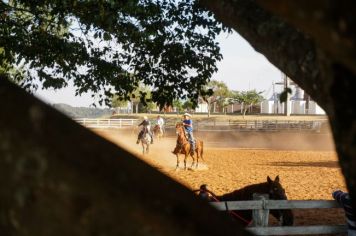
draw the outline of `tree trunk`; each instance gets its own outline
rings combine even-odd
[[[356,200],[356,117],[355,113],[356,101],[355,97],[356,65],[356,42],[354,12],[356,5],[354,1],[345,1],[341,2],[328,0],[317,0],[312,4],[308,1],[232,0],[217,1],[213,0],[200,0],[200,4],[214,12],[215,17],[238,32],[253,46],[255,50],[265,55],[268,60],[285,73],[311,96],[328,114],[333,132],[336,148],[344,176],[352,198]],[[352,202],[356,210],[356,201]],[[274,13],[280,16],[271,15]]]
[[[245,107],[244,105],[243,112],[243,119],[245,119],[245,116],[247,111],[249,107],[247,106]]]
[[[209,118],[210,117],[211,103],[207,103],[208,117]]]

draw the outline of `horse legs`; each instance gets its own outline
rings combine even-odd
[[[184,170],[187,170],[186,163],[188,155],[189,154],[185,154],[184,161]]]
[[[176,165],[176,169],[175,169],[176,171],[179,167],[179,158],[178,154],[176,154],[177,164]]]
[[[199,159],[200,158],[198,150],[196,152],[196,164],[195,168],[198,169],[198,165]]]
[[[193,160],[192,163],[191,168],[193,168],[195,163],[195,158],[194,153],[189,155],[191,156]]]
[[[149,144],[147,144],[146,151],[147,155],[149,152]]]

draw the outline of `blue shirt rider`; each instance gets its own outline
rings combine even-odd
[[[143,128],[140,132],[138,136],[137,142],[135,143],[139,144],[139,140],[141,139],[143,134],[145,133],[143,132],[147,132],[150,135],[151,139],[151,144],[153,144],[153,138],[150,128],[150,121],[149,121],[147,116],[144,116],[144,120],[137,126],[143,126]]]
[[[191,115],[189,113],[185,113],[183,116],[184,120],[183,119],[183,124],[188,137],[187,137],[189,142],[191,146],[190,150],[191,154],[193,154],[195,149],[195,141],[193,135],[193,121],[191,119]]]

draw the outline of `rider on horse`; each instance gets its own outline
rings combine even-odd
[[[137,142],[135,143],[139,144],[139,140],[141,139],[145,132],[146,132],[150,135],[151,139],[151,144],[153,144],[153,138],[152,134],[150,130],[150,121],[149,121],[147,116],[144,116],[144,120],[137,126],[143,126],[143,128],[140,132],[138,136]]]
[[[188,140],[190,144],[190,152],[193,153],[194,153],[195,147],[195,141],[193,135],[193,123],[190,117],[192,116],[188,113],[186,113],[182,116],[184,117],[183,123],[187,136]]]
[[[157,124],[160,128],[160,129],[162,132],[163,134],[164,130],[164,123],[165,123],[163,118],[159,115],[157,117]]]

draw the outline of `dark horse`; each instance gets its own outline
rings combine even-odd
[[[245,186],[245,187],[223,195],[219,196],[214,195],[213,193],[206,189],[206,185],[201,185],[199,192],[199,196],[207,200],[212,201],[234,201],[253,200],[253,193],[264,194],[268,194],[269,199],[276,200],[287,200],[287,195],[286,197],[285,191],[279,181],[279,176],[277,176],[273,182],[268,175],[267,182]],[[270,210],[270,214],[276,218],[283,226],[288,226],[293,225],[294,217],[292,211],[289,209],[285,209],[281,210]],[[252,210],[241,210],[237,211],[230,211],[231,215],[238,220],[243,224],[248,225],[252,220]]]
[[[193,153],[190,152],[190,144],[187,137],[185,133],[185,129],[184,128],[183,123],[177,123],[176,125],[177,143],[174,151],[172,152],[176,155],[177,159],[177,163],[176,168],[177,170],[179,166],[179,154],[184,154],[185,158],[184,159],[184,169],[186,169],[186,160],[189,154],[193,159],[192,166],[193,167],[195,163],[195,168],[198,168],[199,158],[203,159],[203,141],[199,140],[195,140],[195,149]],[[196,157],[195,158],[194,152],[196,153]]]

